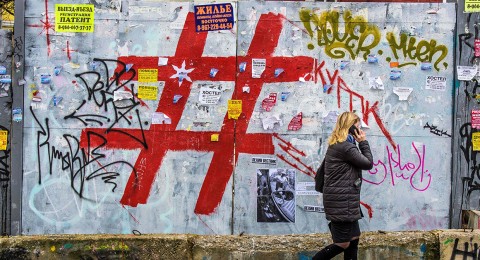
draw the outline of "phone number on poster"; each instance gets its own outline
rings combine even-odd
[[[225,30],[234,28],[232,23],[222,23],[220,24],[209,24],[197,25],[197,31],[206,31],[221,30]]]
[[[76,25],[58,25],[58,29],[63,30],[67,30],[84,31],[90,31],[92,28],[92,26]]]

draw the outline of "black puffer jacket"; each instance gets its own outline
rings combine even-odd
[[[368,141],[363,141],[359,143],[360,152],[357,146],[349,142],[345,141],[329,146],[325,158],[325,181],[323,195],[324,206],[327,220],[339,222],[352,222],[361,218],[360,205],[360,193],[361,183],[354,184],[356,180],[362,177],[361,170],[371,170],[373,166],[373,158]]]

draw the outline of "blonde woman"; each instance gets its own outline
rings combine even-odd
[[[360,232],[358,220],[362,218],[360,206],[360,192],[362,180],[362,170],[370,170],[373,166],[373,159],[369,144],[366,138],[365,132],[360,129],[360,118],[355,114],[351,112],[344,112],[338,118],[335,128],[328,141],[329,145],[325,158],[323,197],[326,218],[330,221],[329,226],[332,237],[334,243],[327,246],[317,253],[312,260],[326,259],[330,259],[344,251],[344,259],[357,259],[358,247]]]

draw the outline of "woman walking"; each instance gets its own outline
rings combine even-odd
[[[358,245],[361,232],[360,232],[358,220],[362,218],[360,206],[360,192],[362,180],[362,170],[370,170],[373,166],[373,159],[369,144],[364,133],[360,128],[360,120],[358,116],[351,112],[344,112],[338,118],[335,128],[328,141],[329,145],[325,158],[323,197],[326,218],[330,221],[329,226],[332,237],[334,243],[327,246],[317,253],[312,260],[330,259],[344,251],[344,259],[357,259]]]

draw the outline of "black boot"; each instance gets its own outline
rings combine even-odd
[[[358,250],[359,239],[354,240],[350,241],[350,243],[349,247],[346,248],[344,252],[344,260],[357,260],[357,256]]]
[[[343,252],[344,250],[343,248],[334,244],[330,244],[317,253],[313,256],[312,260],[325,260],[330,259]]]

